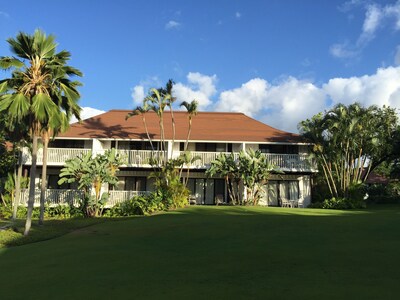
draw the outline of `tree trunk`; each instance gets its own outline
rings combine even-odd
[[[21,188],[22,168],[23,168],[22,161],[22,151],[19,150],[18,153],[18,166],[17,175],[15,181],[15,194],[13,210],[13,214],[12,219],[15,220],[16,220],[17,216],[17,212],[19,203]]]
[[[45,196],[47,184],[47,157],[49,138],[48,133],[49,132],[45,131],[42,136],[43,148],[42,170],[41,184],[40,203],[40,205],[39,225],[43,225],[44,220],[44,216]]]
[[[172,143],[172,147],[174,147],[176,133],[175,122],[174,116],[172,108],[172,106],[170,106],[171,118],[172,118],[171,122],[172,120],[172,128],[173,132]],[[171,151],[170,157],[172,160],[173,156],[173,151]]]
[[[26,219],[24,235],[27,236],[29,233],[31,226],[32,218],[32,214],[34,205],[35,195],[35,185],[36,169],[37,157],[38,141],[38,137],[35,133],[33,136],[32,145],[32,163],[30,173],[29,199],[28,202],[27,219]]]

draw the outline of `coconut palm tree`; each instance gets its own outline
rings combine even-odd
[[[197,112],[198,105],[198,101],[194,100],[190,102],[184,101],[179,105],[185,107],[188,113],[188,117],[189,123],[187,138],[184,147],[184,151],[187,151],[189,138],[190,138],[192,127],[192,121],[193,117],[197,115],[198,111]]]
[[[65,65],[70,57],[69,52],[63,51],[56,53],[57,44],[53,35],[46,36],[44,32],[37,30],[31,35],[21,32],[16,37],[7,39],[12,51],[17,57],[0,57],[0,67],[12,69],[12,77],[1,81],[0,92],[7,91],[0,97],[0,110],[8,110],[9,119],[14,123],[21,122],[27,122],[32,140],[32,163],[31,168],[27,219],[24,234],[28,235],[30,230],[34,199],[38,140],[43,130],[49,129],[50,124],[62,124],[61,109],[67,104],[76,103],[80,96],[76,88],[81,83],[69,80],[69,76],[74,75],[82,76],[79,70]],[[75,107],[74,113],[79,110]]]

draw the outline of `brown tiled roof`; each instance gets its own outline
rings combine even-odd
[[[203,141],[221,141],[228,142],[232,141],[255,142],[264,142],[297,143],[304,142],[299,135],[279,130],[251,118],[242,113],[204,112],[199,112],[193,119],[190,140]],[[111,110],[107,112],[85,120],[81,124],[77,123],[72,124],[70,128],[66,133],[59,135],[59,137],[80,138],[94,138],[131,139],[136,140],[147,139],[145,129],[142,121],[142,117],[138,115],[125,120],[126,115],[131,111],[128,110]],[[181,111],[175,111],[174,115],[176,127],[176,135],[175,140],[182,141],[186,140],[188,129],[188,116],[187,112]],[[145,114],[147,126],[151,136],[154,140],[160,138],[159,120],[154,112],[149,112]],[[165,133],[166,139],[172,139],[172,125],[170,112],[165,112],[164,123]]]

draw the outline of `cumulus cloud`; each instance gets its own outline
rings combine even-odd
[[[80,115],[82,120],[87,119],[94,116],[104,113],[105,111],[89,107],[82,107],[82,110]],[[72,117],[70,123],[74,123],[78,121],[77,120],[75,117]]]
[[[400,1],[393,4],[389,4],[382,6],[375,3],[366,3],[364,6],[365,12],[365,16],[361,32],[357,40],[351,44],[347,42],[341,43],[336,43],[329,48],[330,52],[334,57],[343,58],[349,58],[358,55],[362,50],[365,47],[374,39],[379,28],[383,28],[385,24],[393,24],[389,21],[394,21],[394,30],[400,30]],[[347,4],[338,8],[345,13],[353,7],[363,2],[360,1],[352,1],[344,3]]]
[[[271,84],[260,78],[251,79],[240,87],[221,92],[213,109],[220,111],[231,111],[242,112],[277,128],[297,133],[297,126],[300,121],[306,119],[339,103],[350,104],[356,101],[365,106],[376,105],[380,106],[385,105],[400,109],[400,67],[379,68],[375,74],[357,77],[341,78],[333,78],[319,86],[308,80],[300,80],[294,77],[289,77],[277,83]]]
[[[187,76],[187,84],[181,83],[179,82],[175,84],[173,88],[173,92],[175,96],[178,100],[178,102],[184,101],[188,101],[197,100],[199,104],[199,110],[206,109],[212,102],[211,98],[216,94],[216,89],[217,75],[208,76],[197,72],[190,72]]]
[[[371,75],[365,75],[360,77],[340,78],[336,78],[330,79],[327,83],[323,85],[323,89],[329,96],[334,103],[342,103],[349,104],[357,101],[366,106],[374,104],[379,105],[389,105],[393,107],[400,108],[399,104],[400,100],[399,96],[400,90],[400,67],[390,67],[386,68],[379,68],[375,74]]]
[[[376,105],[388,105],[394,108],[400,109],[400,66],[394,67],[380,68],[373,74],[356,77],[340,78],[333,78],[324,83],[318,85],[310,80],[303,80],[293,77],[288,77],[277,82],[271,83],[262,78],[253,78],[238,87],[217,92],[217,75],[208,76],[197,72],[189,72],[186,83],[179,82],[174,85],[173,92],[178,99],[178,103],[182,101],[191,101],[195,99],[199,101],[199,110],[242,112],[250,116],[274,127],[291,132],[297,132],[297,126],[299,122],[329,108],[338,103],[350,104],[356,101],[365,106]],[[142,95],[143,89],[138,86],[133,89],[132,95]]]
[[[261,120],[266,123],[277,128],[290,131],[296,131],[298,122],[324,109],[325,105],[326,96],[324,92],[310,82],[299,80],[293,77],[289,77],[278,84],[274,85],[269,84],[266,80],[259,78],[252,79],[238,88],[222,92],[216,106],[216,110],[223,111],[234,111],[241,112]]]
[[[140,105],[145,97],[144,86],[140,85],[136,85],[138,86],[133,87],[131,97],[132,95],[133,101],[133,103],[137,105]]]
[[[162,83],[158,77],[156,76],[151,76],[153,77],[148,77],[147,79],[140,81],[140,83],[132,88],[131,89],[131,94],[133,102],[133,106],[141,106],[146,95],[147,95],[150,88],[157,88],[161,87],[165,85],[165,83]]]
[[[259,78],[255,78],[241,85],[241,87],[221,92],[218,102],[216,104],[215,109],[219,111],[229,111],[242,112],[250,116],[252,116],[259,111],[262,107],[266,99],[267,95],[268,86],[268,82],[263,79]]]
[[[168,21],[165,25],[165,29],[168,30],[177,29],[181,27],[181,23],[178,22],[173,20]]]

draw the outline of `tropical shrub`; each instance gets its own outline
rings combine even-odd
[[[364,199],[358,199],[342,198],[338,198],[332,197],[334,198],[326,199],[322,202],[320,202],[312,203],[309,207],[309,208],[313,208],[332,209],[355,209],[366,208],[366,203]]]
[[[167,208],[163,202],[163,198],[154,193],[151,194],[139,196],[136,196],[129,200],[119,203],[105,212],[104,216],[115,217],[121,217],[137,215],[148,215],[153,213],[159,211],[165,210]]]
[[[91,151],[81,157],[76,157],[66,161],[65,165],[60,174],[61,179],[58,182],[59,186],[65,182],[70,183],[77,182],[79,190],[82,190],[84,195],[80,206],[83,212],[86,217],[96,217],[101,216],[106,202],[108,198],[108,193],[101,193],[101,188],[104,183],[112,185],[116,184],[118,180],[116,174],[120,165],[123,164],[123,160],[113,147],[112,149],[103,154],[99,154],[93,157]]]

